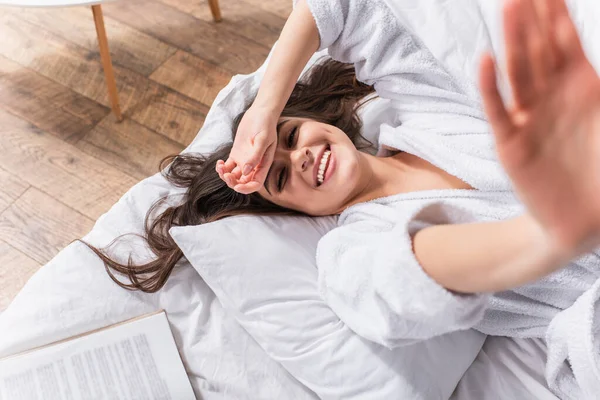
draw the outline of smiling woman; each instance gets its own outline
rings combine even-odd
[[[274,215],[299,214],[320,215],[329,214],[355,192],[339,190],[347,186],[343,180],[348,179],[353,167],[348,155],[360,160],[360,151],[371,147],[371,143],[361,136],[361,122],[356,111],[371,98],[374,88],[356,81],[353,67],[327,58],[310,69],[296,86],[282,114],[278,129],[278,159],[269,172],[269,189],[247,195],[238,193],[228,187],[216,172],[217,161],[230,155],[231,144],[225,145],[211,155],[196,155],[184,154],[168,157],[161,164],[164,176],[174,185],[187,189],[182,204],[163,209],[158,216],[154,214],[166,203],[166,198],[154,204],[146,216],[146,235],[149,246],[156,257],[153,261],[140,265],[118,263],[108,255],[108,249],[98,249],[86,243],[104,262],[111,278],[122,287],[155,293],[165,284],[182,253],[167,231],[174,226],[198,225],[237,215]],[[325,165],[323,183],[317,184],[326,149],[331,151],[329,166]],[[123,283],[114,275],[115,271],[126,276],[131,283]],[[232,134],[234,136],[243,113],[236,118]],[[336,185],[330,184],[334,179],[340,182]]]
[[[314,66],[296,86],[281,115],[277,128],[277,148],[263,188],[258,193],[265,199],[279,206],[313,216],[337,214],[345,206],[355,201],[368,183],[369,169],[365,167],[367,154],[360,151],[372,146],[360,135],[361,123],[356,113],[357,109],[367,101],[362,99],[374,91],[372,87],[356,81],[353,66],[328,59]],[[241,121],[243,114],[238,117],[237,122]]]

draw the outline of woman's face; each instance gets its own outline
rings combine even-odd
[[[358,195],[366,184],[361,176],[361,165],[364,161],[359,152],[345,133],[336,127],[307,119],[282,117],[278,124],[278,141],[273,163],[270,168],[264,186],[259,192],[261,196],[278,205],[315,216],[339,214],[352,199]]]

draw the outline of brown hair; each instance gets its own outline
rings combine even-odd
[[[219,177],[215,170],[218,159],[227,159],[233,143],[228,143],[209,155],[189,153],[169,156],[160,162],[161,174],[174,186],[187,189],[180,205],[168,206],[156,218],[151,217],[168,201],[169,196],[161,198],[152,205],[145,218],[145,239],[156,258],[148,263],[135,265],[130,256],[127,264],[119,263],[107,255],[107,251],[121,236],[117,238],[104,249],[99,249],[87,243],[83,242],[104,261],[106,270],[113,281],[127,289],[152,293],[162,288],[183,254],[167,231],[173,226],[184,226],[208,223],[227,217],[241,214],[262,215],[274,215],[299,214],[295,211],[277,206],[256,193],[245,195],[236,192],[228,187]],[[295,87],[282,113],[283,117],[307,118],[335,126],[344,131],[359,149],[371,146],[360,134],[361,122],[356,113],[357,109],[367,101],[363,98],[374,91],[373,87],[356,81],[353,66],[328,59],[314,65]],[[124,283],[117,279],[113,271],[125,275],[131,283]],[[234,137],[243,113],[234,120],[233,133]]]

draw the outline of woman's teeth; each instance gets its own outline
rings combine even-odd
[[[318,183],[319,185],[323,183],[328,160],[331,153],[331,152],[332,151],[329,150],[325,151],[322,157],[317,177]]]

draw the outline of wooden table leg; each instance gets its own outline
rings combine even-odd
[[[219,4],[218,0],[208,0],[212,15],[215,22],[220,22],[222,18],[221,15]]]
[[[101,6],[99,5],[93,5],[92,9],[99,45],[101,59],[103,66],[104,73],[112,109],[118,121],[122,121],[123,119],[119,103],[118,95],[111,58],[109,50],[108,43]]]

